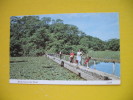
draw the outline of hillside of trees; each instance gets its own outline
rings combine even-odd
[[[53,19],[49,17],[44,17],[40,19],[38,16],[25,16],[23,17],[11,17],[10,22],[10,56],[14,57],[21,56],[36,56],[44,54],[45,52],[50,53],[57,53],[60,51],[61,51],[65,54],[69,54],[71,50],[74,50],[74,52],[78,51],[78,49],[82,49],[84,53],[86,53],[90,50],[99,51],[109,50],[114,51],[119,51],[120,49],[119,43],[119,39],[112,39],[108,41],[102,41],[101,39],[87,35],[83,32],[80,30],[79,30],[77,26],[68,24],[64,24],[63,20],[61,19]]]

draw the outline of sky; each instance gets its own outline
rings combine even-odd
[[[40,17],[40,18],[45,17],[51,17],[53,19],[62,19],[64,23],[65,24],[69,24],[76,25],[79,29],[80,30],[84,32],[85,32],[85,34],[95,37],[99,38],[104,41],[109,41],[107,40],[115,38],[119,39],[120,38],[119,33],[119,13],[115,13],[117,12],[113,13],[79,13],[63,14],[57,14],[41,15],[36,15]]]

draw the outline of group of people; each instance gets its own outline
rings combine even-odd
[[[79,65],[81,65],[81,59],[83,54],[81,50],[79,49],[77,53],[75,62]],[[70,63],[74,63],[74,57],[75,55],[73,49],[70,54]],[[86,63],[90,61],[89,60],[91,59],[91,57],[87,57],[84,63],[84,64],[88,64]],[[61,50],[59,54],[60,56],[60,60],[62,55],[62,54]]]
[[[80,50],[77,52],[76,61],[76,62],[79,66],[81,63],[81,58],[83,54]],[[70,63],[73,63],[74,61],[74,53],[72,49],[72,52],[70,54]]]

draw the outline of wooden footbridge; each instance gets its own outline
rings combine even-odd
[[[54,61],[59,64],[63,67],[78,75],[84,79],[87,80],[120,80],[120,78],[119,77],[112,74],[104,73],[106,72],[99,71],[95,69],[88,68],[84,66],[80,65],[79,67],[76,63],[70,63],[70,62],[63,59],[61,59],[54,55],[46,55],[48,58]],[[96,59],[97,58],[94,58],[94,62]]]

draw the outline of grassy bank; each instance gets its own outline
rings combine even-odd
[[[88,54],[88,56],[96,58],[110,59],[114,59],[119,60],[120,58],[120,51],[89,51]]]
[[[77,75],[62,67],[56,63],[46,57],[11,57],[10,60],[10,79],[24,79],[41,80],[84,80],[78,76]]]

